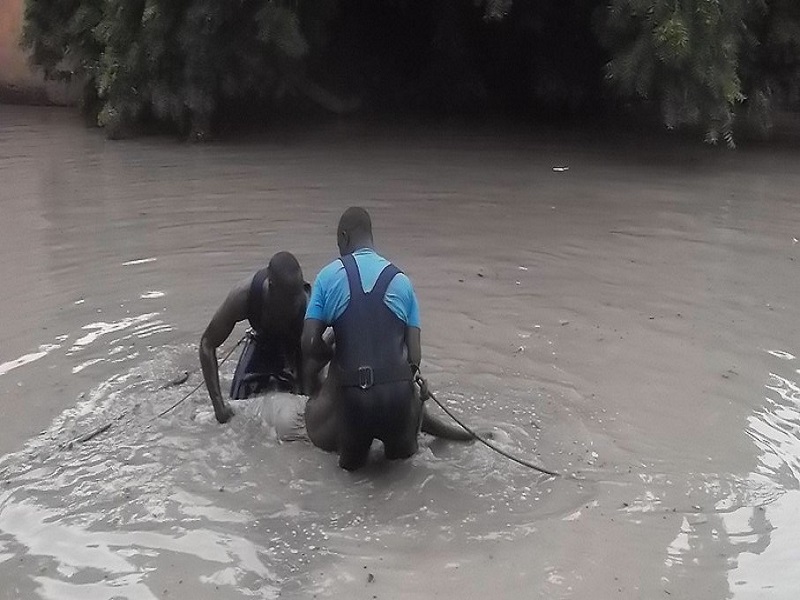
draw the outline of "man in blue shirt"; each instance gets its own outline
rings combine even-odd
[[[341,217],[337,231],[337,241],[341,257],[323,268],[315,281],[307,309],[302,339],[304,388],[311,398],[306,408],[306,421],[309,437],[319,447],[339,451],[339,466],[354,471],[365,464],[372,441],[377,438],[383,441],[386,457],[390,459],[408,458],[417,451],[417,437],[420,427],[430,434],[466,441],[470,436],[434,419],[424,411],[422,401],[413,384],[421,358],[419,307],[411,282],[397,267],[375,252],[370,217],[363,208],[351,207]],[[322,338],[328,326],[334,329],[335,351]],[[329,360],[330,364],[324,384],[320,379],[321,370]]]

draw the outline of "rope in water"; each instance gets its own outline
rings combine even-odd
[[[93,430],[68,442],[62,444],[61,449],[67,448],[77,443],[84,443],[100,435],[110,429],[114,423],[119,421],[132,411],[138,407],[141,403],[137,403],[136,405],[124,411],[112,420]],[[176,408],[194,394],[205,382],[201,381],[178,401],[154,417],[150,419],[150,422],[164,416]],[[245,334],[224,356],[219,362],[220,366],[226,362],[237,348],[244,342],[249,334]]]
[[[185,401],[203,385],[204,381],[201,381],[190,391],[179,400],[169,407],[151,419],[154,420],[164,416],[176,408]],[[219,362],[220,366],[226,362],[233,353],[244,341],[248,337],[249,333],[246,333],[225,355]]]
[[[514,455],[496,446],[480,435],[463,422],[442,403],[436,397],[429,389],[426,394],[455,422],[476,440],[508,459],[521,465],[552,477],[559,477],[560,474]],[[119,421],[132,410],[139,406],[139,403],[130,409],[126,410],[115,418],[90,432],[63,444],[60,448],[70,447],[74,444],[88,441],[110,429],[114,423]],[[168,414],[192,396],[205,383],[201,381],[180,399],[169,407],[150,419],[151,422]],[[244,342],[249,334],[245,334],[224,356],[219,362],[220,366],[226,362],[237,348]],[[418,373],[415,380],[422,389],[427,389],[427,385]]]
[[[455,415],[428,390],[427,395],[431,399],[454,421],[475,439],[506,458],[521,465],[553,477],[559,477],[560,474],[509,453],[491,443],[464,423]],[[427,385],[418,373],[415,380],[422,389],[427,389]]]

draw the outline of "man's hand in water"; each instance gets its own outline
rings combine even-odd
[[[220,424],[224,424],[228,422],[235,414],[231,406],[223,401],[214,407],[215,415],[216,419]]]

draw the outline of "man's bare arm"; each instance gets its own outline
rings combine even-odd
[[[303,392],[311,397],[316,396],[321,385],[319,374],[323,368],[331,359],[332,352],[331,345],[322,338],[327,326],[324,322],[316,319],[305,319],[301,342],[303,361]]]
[[[218,422],[225,423],[233,416],[233,411],[223,397],[219,380],[219,372],[216,351],[227,339],[237,322],[247,318],[247,302],[251,278],[241,282],[231,291],[226,299],[213,316],[201,338],[199,356],[205,382]]]
[[[422,431],[431,435],[446,439],[460,441],[468,441],[473,439],[471,435],[459,427],[447,423],[432,415],[423,406]],[[414,367],[419,368],[421,360],[421,330],[417,327],[407,326],[406,331],[406,340],[408,363]],[[417,381],[420,388],[421,401],[427,400],[427,383],[420,375],[421,383]]]
[[[441,438],[456,441],[471,441],[474,439],[472,435],[458,425],[448,423],[430,413],[425,405],[423,412],[421,428],[422,432]]]
[[[406,329],[406,337],[407,359],[410,364],[416,367],[420,367],[421,357],[421,332],[419,327],[407,326]]]

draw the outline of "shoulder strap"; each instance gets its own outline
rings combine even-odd
[[[370,294],[371,295],[375,294],[381,299],[384,297],[389,285],[396,275],[402,272],[394,264],[389,263],[381,272]]]
[[[356,299],[365,295],[363,289],[360,273],[355,259],[352,254],[348,254],[340,258],[340,259],[344,266],[348,278],[350,295],[351,300]]]
[[[253,277],[248,295],[248,307],[247,311],[248,319],[251,327],[258,332],[261,326],[261,318],[263,307],[263,285],[268,276],[268,269],[265,268],[258,271]]]

